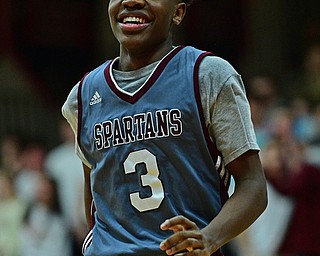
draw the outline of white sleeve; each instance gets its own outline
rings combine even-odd
[[[88,162],[80,148],[78,144],[77,138],[78,126],[78,100],[77,96],[78,93],[79,81],[72,89],[69,94],[65,102],[62,107],[61,112],[64,117],[68,122],[72,129],[75,136],[75,149],[76,153],[81,160],[84,164],[91,168],[91,164]]]
[[[228,62],[218,57],[205,57],[199,68],[199,82],[201,97],[201,101],[203,108],[206,125],[210,135],[215,142],[218,150],[222,153],[225,165],[226,165],[244,153],[249,150],[259,150],[251,118],[250,107],[246,95],[244,86],[240,76]]]

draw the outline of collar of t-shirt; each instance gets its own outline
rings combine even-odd
[[[139,88],[143,86],[146,81],[151,74],[154,69],[157,65],[159,61],[158,61],[148,65],[137,70],[129,71],[122,71],[115,69],[112,70],[113,76],[119,87],[123,90],[131,94],[136,92]]]

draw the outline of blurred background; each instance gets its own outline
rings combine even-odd
[[[103,62],[118,55],[118,45],[111,32],[106,11],[108,1],[96,0],[0,0],[0,139],[1,155],[0,188],[0,256],[29,255],[80,255],[81,244],[86,232],[82,201],[82,165],[74,154],[73,134],[62,119],[60,109],[72,87],[81,79],[84,74]],[[320,255],[319,216],[320,121],[320,0],[196,0],[189,10],[186,18],[175,35],[175,44],[188,44],[213,53],[228,60],[242,76],[252,108],[252,116],[268,181],[270,197],[267,211],[254,226],[225,248],[226,256],[237,255]],[[54,231],[50,225],[57,227]]]

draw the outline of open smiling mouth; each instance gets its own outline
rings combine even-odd
[[[143,18],[137,17],[125,17],[122,22],[124,24],[146,24],[147,22],[147,20]]]

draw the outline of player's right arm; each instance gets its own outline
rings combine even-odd
[[[90,166],[91,166],[85,158],[78,144],[77,138],[78,130],[78,89],[79,83],[77,83],[72,89],[69,94],[65,102],[62,107],[62,114],[66,120],[67,120],[73,131],[75,136],[76,149],[76,153],[81,160],[83,164],[84,178],[84,191],[85,209],[85,213],[88,226],[90,228],[94,225],[93,218],[93,203],[92,196],[90,188],[90,174],[91,170]]]
[[[92,228],[94,224],[93,217],[93,200],[91,191],[90,174],[91,170],[87,165],[83,164],[84,178],[84,196],[85,208],[85,212],[88,228],[90,229]]]

